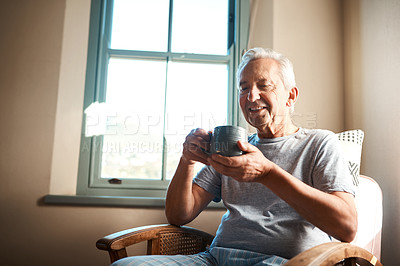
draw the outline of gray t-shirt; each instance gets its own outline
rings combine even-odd
[[[222,199],[227,211],[222,218],[221,222],[211,247],[222,247],[248,250],[270,255],[277,255],[289,259],[303,251],[319,244],[332,241],[331,237],[304,219],[291,207],[262,184],[256,183],[241,183],[228,176],[221,175],[212,168],[207,166],[202,169],[194,179],[195,183],[215,196],[214,202]],[[333,132],[325,130],[311,130],[301,128],[297,133],[283,137],[268,139],[261,139],[255,134],[249,137],[249,142],[259,148],[264,156],[294,176],[309,185],[325,192],[342,191],[348,192],[354,195],[355,191],[351,176],[340,148],[338,139]]]

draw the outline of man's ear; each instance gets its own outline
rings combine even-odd
[[[286,104],[287,107],[292,107],[295,103],[297,100],[299,93],[299,91],[297,87],[293,87],[289,92],[288,98]]]

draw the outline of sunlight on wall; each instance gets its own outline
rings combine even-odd
[[[76,192],[77,172],[78,168],[79,152],[84,91],[86,68],[87,51],[89,27],[90,7],[90,0],[66,0],[66,6],[62,50],[58,94],[56,120],[53,152],[51,173],[50,194],[55,194],[74,195]]]

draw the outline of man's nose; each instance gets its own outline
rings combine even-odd
[[[252,86],[249,90],[247,98],[247,100],[251,102],[255,102],[256,100],[260,99],[260,90],[256,87],[258,86]]]

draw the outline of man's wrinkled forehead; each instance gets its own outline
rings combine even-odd
[[[279,65],[274,59],[266,58],[256,59],[252,60],[245,66],[240,74],[240,80],[239,85],[245,84],[250,81],[250,78],[252,82],[263,83],[276,84],[280,78],[279,73]]]

